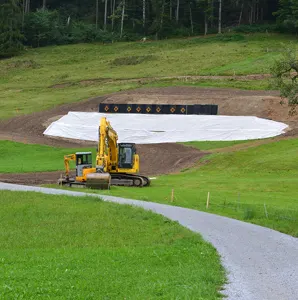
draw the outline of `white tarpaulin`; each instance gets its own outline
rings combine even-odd
[[[46,135],[67,138],[94,141],[98,141],[98,129],[101,116],[107,117],[111,124],[118,134],[119,139],[118,142],[130,142],[140,144],[195,141],[221,141],[242,140],[266,138],[276,136],[282,134],[287,127],[287,124],[259,118],[246,116],[190,115],[156,115],[134,114],[110,114],[86,112],[69,112],[69,113],[51,124],[44,133]]]

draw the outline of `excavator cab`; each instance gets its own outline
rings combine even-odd
[[[76,155],[76,177],[82,177],[83,175],[83,170],[87,168],[87,169],[92,168],[92,153],[90,152],[77,152]]]
[[[134,167],[134,157],[136,153],[136,147],[134,143],[119,143],[118,146],[119,151],[119,155],[118,168],[123,169],[133,169]]]

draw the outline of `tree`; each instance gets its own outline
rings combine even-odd
[[[21,33],[22,15],[21,7],[18,0],[5,0],[3,4],[0,4],[0,57],[9,57],[15,55],[22,50],[23,46],[22,43],[23,37]]]
[[[298,61],[296,57],[296,48],[291,43],[289,46],[285,47],[282,56],[279,60],[276,60],[271,70],[273,87],[278,89],[283,100],[282,103],[284,103],[284,99],[287,99],[288,105],[292,107],[292,112],[294,112],[296,107],[298,103],[298,80],[297,82],[298,74]]]
[[[278,11],[274,14],[277,15],[277,21],[281,24],[285,26],[287,28],[292,31],[298,31],[298,3],[297,1],[287,0],[280,0],[279,2],[280,6]]]

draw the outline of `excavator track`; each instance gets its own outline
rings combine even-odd
[[[132,174],[118,173],[110,173],[111,177],[111,185],[122,186],[128,186],[141,187],[145,187],[150,185],[150,180],[149,178],[145,176]]]

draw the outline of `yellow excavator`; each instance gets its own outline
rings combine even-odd
[[[64,155],[65,173],[65,177],[59,179],[58,183],[61,185],[73,186],[84,186],[95,189],[110,189],[111,185],[131,186],[142,187],[151,185],[148,177],[139,174],[139,164],[140,166],[139,156],[136,152],[136,147],[134,143],[117,143],[118,139],[118,135],[109,122],[106,117],[102,117],[100,121],[99,132],[99,139],[97,148],[96,163],[95,167],[92,166],[92,152],[78,152],[74,154]],[[76,167],[76,177],[71,179],[70,175],[69,161],[75,161]]]

